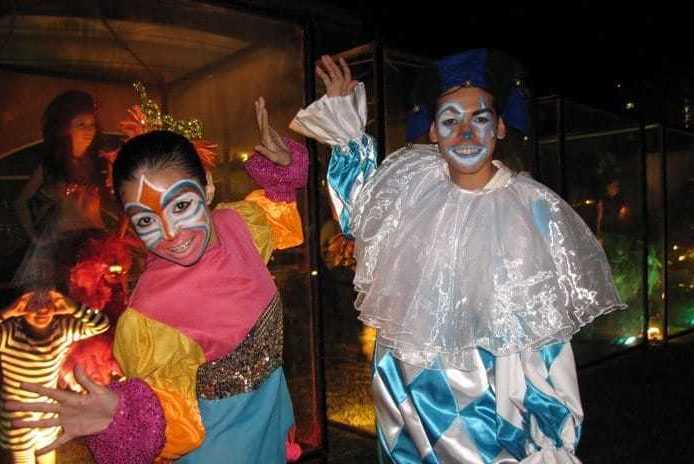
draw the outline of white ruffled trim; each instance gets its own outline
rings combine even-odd
[[[364,133],[367,120],[367,111],[366,94],[364,84],[360,82],[353,90],[351,94],[346,96],[330,97],[326,95],[313,103],[306,108],[299,111],[290,124],[290,129],[300,134],[318,141],[318,142],[335,146],[346,147],[350,141],[361,138]]]
[[[363,323],[379,329],[379,338],[389,349],[427,360],[441,355],[459,369],[468,370],[475,367],[470,358],[471,350],[483,348],[498,356],[541,347],[548,343],[568,341],[575,332],[598,316],[624,307],[612,282],[609,265],[599,243],[577,214],[552,191],[526,176],[519,176],[496,161],[497,171],[491,181],[481,190],[463,190],[451,181],[446,163],[434,146],[419,146],[403,149],[389,156],[358,197],[353,210],[353,233],[356,239],[357,268],[354,283],[359,295],[356,305]]]

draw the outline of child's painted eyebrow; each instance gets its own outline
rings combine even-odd
[[[124,207],[126,214],[132,215],[135,214],[142,212],[155,212],[149,208],[138,203],[129,203]]]
[[[166,191],[162,200],[162,208],[164,208],[173,201],[180,195],[184,193],[192,192],[204,197],[204,195],[200,186],[197,182],[190,180],[186,179],[178,182],[172,186],[169,190]]]

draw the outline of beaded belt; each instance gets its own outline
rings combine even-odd
[[[207,400],[221,399],[241,393],[252,391],[259,385],[276,369],[282,365],[283,343],[283,315],[282,306],[278,293],[273,298],[264,312],[243,341],[233,352],[218,360],[202,364],[197,371],[196,387],[198,397]]]

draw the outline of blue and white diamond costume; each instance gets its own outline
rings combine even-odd
[[[601,246],[577,214],[554,192],[529,177],[516,174],[495,160],[496,174],[482,190],[465,191],[450,180],[447,164],[434,145],[410,145],[391,154],[377,170],[374,139],[364,133],[366,118],[365,90],[360,83],[348,97],[324,97],[298,113],[291,126],[293,130],[333,146],[328,176],[331,198],[343,230],[355,237],[357,266],[354,284],[359,294],[356,304],[362,322],[378,329],[372,388],[377,412],[378,438],[383,452],[392,463],[559,464],[580,463],[574,453],[579,439],[583,415],[570,336],[598,316],[623,307],[612,282],[609,266]]]

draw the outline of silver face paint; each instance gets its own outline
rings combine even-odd
[[[455,128],[463,123],[465,115],[465,110],[461,104],[456,102],[450,102],[452,103],[447,103],[442,106],[437,113],[436,118],[436,128],[439,136],[445,139],[449,138],[455,129]]]
[[[466,109],[460,103],[455,101],[443,104],[437,113],[436,120],[436,128],[439,136],[444,140],[449,139],[456,135],[462,139],[462,143],[456,143],[443,150],[445,156],[456,166],[464,170],[470,170],[486,161],[491,155],[491,144],[496,134],[497,122],[493,112],[488,106],[484,96],[479,97],[479,107]]]

